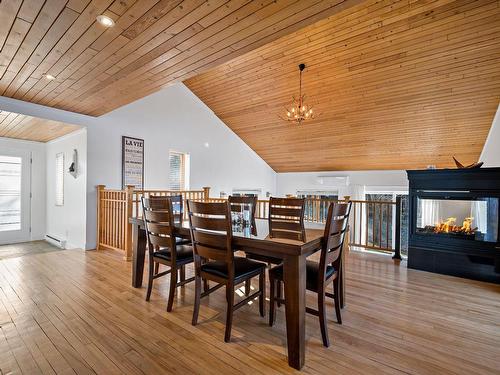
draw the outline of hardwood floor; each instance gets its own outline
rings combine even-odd
[[[150,303],[144,301],[145,288],[135,289],[130,286],[131,264],[121,261],[121,255],[111,252],[89,252],[67,250],[0,260],[0,374],[120,374],[202,373],[219,375],[229,373],[258,374],[296,373],[288,366],[285,355],[284,307],[278,309],[276,323],[273,328],[267,327],[267,319],[259,317],[257,303],[241,308],[234,316],[232,342],[227,344],[223,342],[225,303],[224,289],[203,300],[198,327],[191,326],[191,320],[194,286],[190,284],[179,290],[172,313],[165,312],[169,278],[157,280]],[[322,347],[317,317],[307,316],[307,347],[305,373],[375,374],[489,374],[498,373],[500,338],[500,286],[406,269],[404,265],[396,266],[388,256],[351,252],[347,277],[347,305],[343,312],[343,326],[336,325],[332,301],[328,302],[330,349]],[[308,294],[308,304],[315,305],[314,294]]]
[[[45,241],[31,241],[33,242],[15,243],[17,244],[0,245],[0,260],[10,258],[41,253],[51,252],[56,251],[60,251],[61,249]]]

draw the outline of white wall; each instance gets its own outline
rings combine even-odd
[[[87,131],[84,127],[83,129],[76,131],[47,143],[46,148],[47,191],[46,198],[46,233],[57,238],[63,239],[67,241],[66,248],[85,248],[86,240],[86,193],[87,147]],[[56,174],[55,165],[56,154],[64,152],[64,206],[55,206],[55,178]],[[75,179],[68,171],[73,159],[73,150],[76,149],[78,154],[77,171],[77,176]]]
[[[45,226],[46,208],[45,204],[46,186],[46,170],[45,143],[26,141],[0,137],[0,154],[3,149],[10,149],[21,150],[30,152],[32,157],[31,174],[31,190],[32,194],[30,218],[31,222],[31,240],[39,240],[45,238]]]
[[[353,199],[364,199],[364,195],[365,191],[404,191],[408,189],[408,183],[406,171],[400,170],[389,170],[385,171],[359,171],[325,172],[309,172],[277,173],[277,187],[276,192],[277,196],[283,196],[287,194],[296,194],[297,190],[314,191],[319,191],[338,190],[340,198],[348,194]],[[321,179],[320,176],[327,176],[348,177],[349,182],[348,186],[325,183],[321,184],[320,181],[328,181],[328,179]]]
[[[169,150],[190,153],[190,189],[199,189],[205,186],[211,186],[211,196],[218,196],[221,191],[229,193],[235,188],[261,188],[264,195],[267,191],[274,194],[276,185],[275,172],[219,119],[214,114],[207,106],[182,84],[176,84],[135,102],[100,117],[92,119],[87,128],[88,144],[87,211],[87,248],[94,248],[96,239],[96,201],[95,186],[102,183],[109,188],[121,188],[121,139],[123,135],[145,139],[145,188],[167,188],[169,167],[168,160]],[[204,143],[209,143],[208,149]]]
[[[479,160],[484,162],[484,167],[500,167],[500,104],[495,116],[482,152]]]

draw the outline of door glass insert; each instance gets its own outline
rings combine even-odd
[[[6,231],[21,230],[21,175],[22,157],[6,156],[0,155],[0,231]]]

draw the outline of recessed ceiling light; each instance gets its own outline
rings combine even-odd
[[[105,15],[100,15],[96,17],[97,22],[106,27],[111,27],[115,25],[115,23],[113,19]]]
[[[46,73],[42,75],[44,76],[44,77],[49,80],[54,80],[57,78],[52,75],[47,73]]]

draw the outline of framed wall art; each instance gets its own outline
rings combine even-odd
[[[144,140],[126,136],[122,136],[122,190],[128,185],[132,185],[137,189],[144,190]]]

